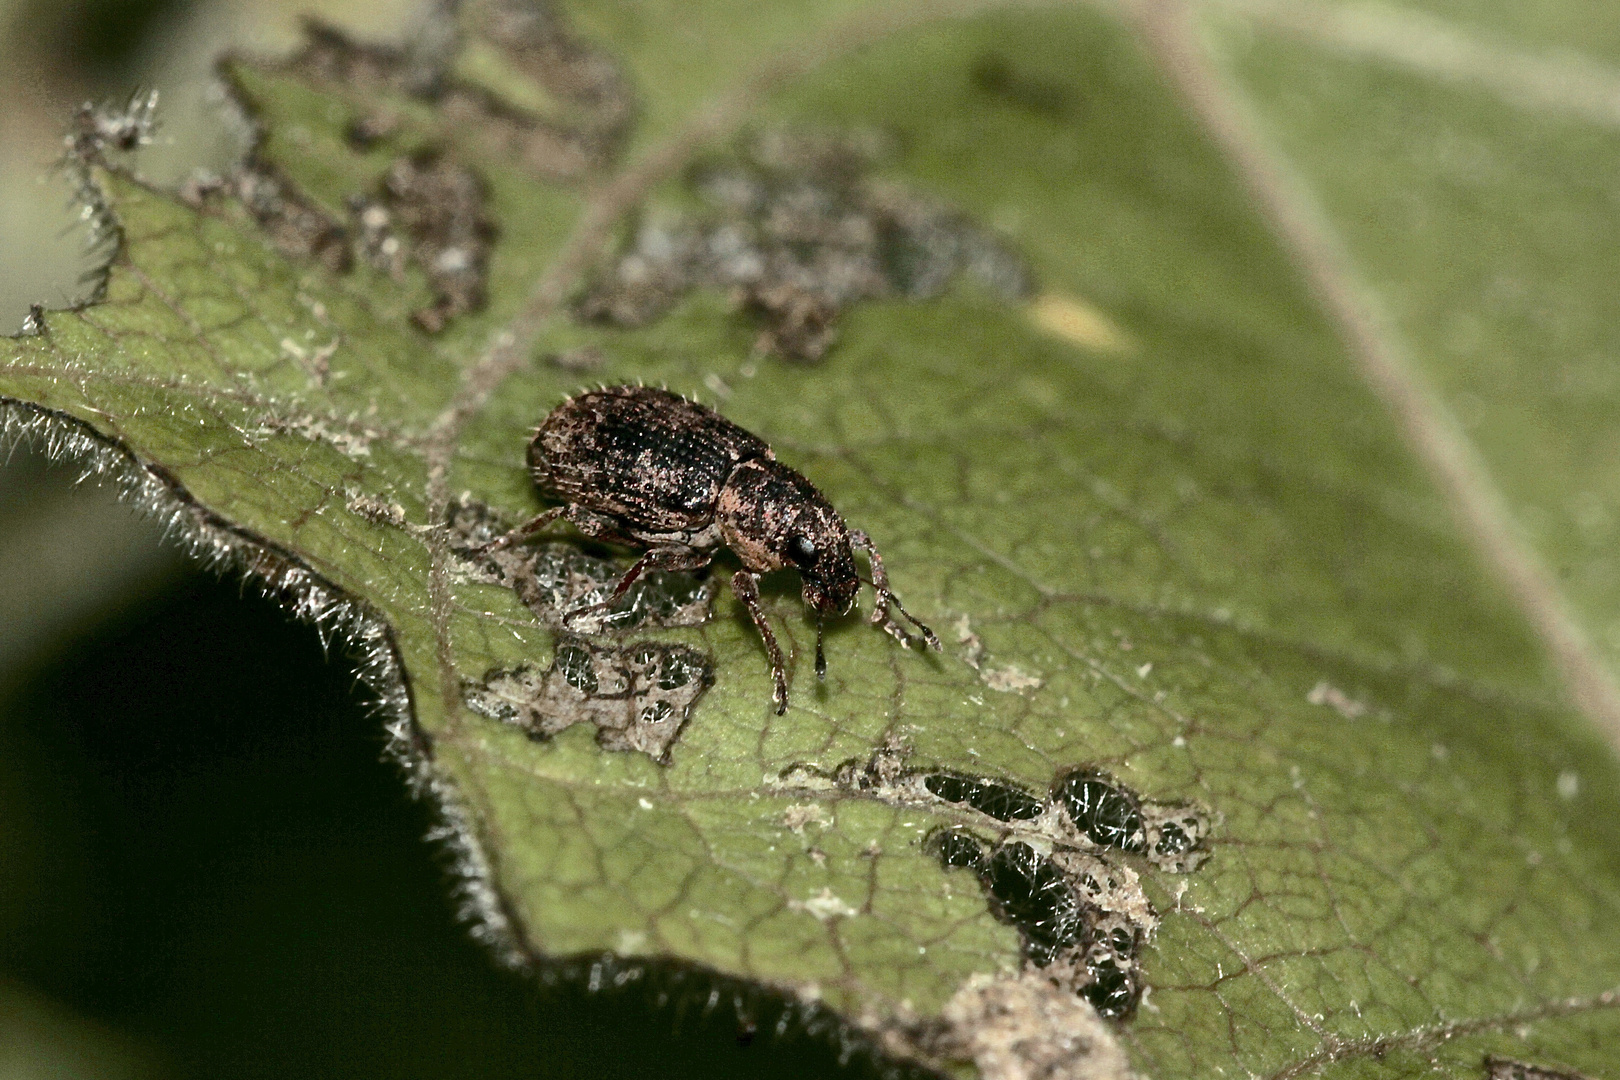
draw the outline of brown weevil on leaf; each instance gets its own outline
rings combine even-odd
[[[849,612],[860,584],[852,550],[867,552],[877,601],[869,620],[909,648],[913,637],[890,616],[890,605],[916,626],[927,646],[942,648],[935,633],[907,613],[890,589],[880,555],[865,532],[851,529],[808,479],[777,460],[770,445],[706,407],[667,390],[616,385],[565,399],[545,420],[529,443],[528,462],[533,481],[543,493],[562,502],[481,549],[484,554],[523,540],[563,515],[587,537],[646,549],[604,603],[570,611],[565,619],[615,603],[644,572],[701,569],[726,547],[743,563],[730,582],[761,634],[771,662],[776,713],[784,713],[787,701],[784,661],[759,602],[758,575],[791,566],[801,572],[803,600],[817,613],[816,673],[826,676],[821,631],[823,617]]]

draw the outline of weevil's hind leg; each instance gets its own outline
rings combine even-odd
[[[912,643],[912,636],[891,617],[889,609],[891,605],[916,627],[927,646],[942,652],[942,644],[931,629],[909,614],[890,589],[882,558],[868,535],[857,528],[850,533],[852,547],[867,552],[876,599],[869,621],[879,626],[908,649]]]
[[[557,506],[549,509],[492,541],[470,549],[469,554],[475,557],[484,557],[511,546],[540,531],[567,511],[567,506]]]
[[[565,623],[586,614],[610,608],[624,596],[634,582],[647,573],[655,571],[676,571],[700,569],[712,562],[712,554],[686,547],[650,549],[624,574],[609,597],[600,603],[573,608],[563,614],[563,619]]]
[[[734,594],[743,602],[763,640],[771,663],[774,685],[772,698],[777,716],[785,713],[787,705],[787,693],[784,661],[781,651],[761,607],[756,575],[746,570],[739,570],[730,578]]]

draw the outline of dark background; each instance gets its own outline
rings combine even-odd
[[[749,1040],[728,997],[710,1010],[708,978],[657,971],[626,989],[590,994],[564,971],[554,985],[504,971],[456,918],[444,852],[424,839],[434,823],[431,807],[410,800],[347,657],[324,655],[318,637],[233,580],[199,574],[105,491],[75,484],[77,472],[23,447],[0,467],[0,1075],[8,1077],[371,1077],[864,1076],[876,1071],[861,1055],[844,1068],[834,1036],[797,1024],[777,1035],[778,1002],[755,1003],[761,1030]],[[0,0],[0,332],[14,332],[30,300],[59,304],[76,296],[85,266],[62,184],[45,183],[67,113],[80,101],[156,86],[165,93],[168,140],[142,160],[149,177],[172,180],[196,162],[224,164],[237,142],[208,106],[208,61],[224,42],[285,46],[298,5],[194,0]],[[322,14],[373,32],[398,20],[399,3],[357,0],[322,5]]]

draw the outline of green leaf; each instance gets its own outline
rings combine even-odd
[[[280,186],[177,200],[100,163],[86,166],[100,216],[119,233],[102,298],[0,344],[0,390],[12,432],[43,434],[113,472],[208,556],[235,563],[362,651],[405,756],[452,822],[475,918],[513,959],[603,953],[680,962],[822,1003],[895,1055],[996,1076],[1118,1076],[1120,1047],[1141,1076],[1480,1076],[1485,1053],[1602,1075],[1620,1069],[1617,779],[1611,751],[1566,701],[1567,660],[1470,519],[1453,513],[1454,488],[1371,386],[1346,314],[1255,177],[1206,100],[1178,96],[1155,63],[1179,54],[1150,12],[1145,51],[1132,25],[1086,10],[993,5],[577,4],[566,13],[589,46],[562,34],[524,53],[472,14],[437,100],[414,93],[397,58],[326,47],[286,66],[234,63],[227,70],[263,130],[248,179]],[[522,465],[532,427],[586,378],[543,358],[605,355],[591,381],[663,383],[704,400],[769,441],[881,547],[897,594],[947,640],[943,655],[911,653],[854,617],[829,625],[825,685],[810,674],[814,630],[791,580],[766,579],[766,610],[791,655],[791,709],[774,716],[760,637],[727,593],[704,624],[627,635],[706,654],[714,676],[667,755],[605,749],[586,722],[539,742],[499,716],[516,683],[487,676],[552,666],[559,635],[511,590],[454,553],[447,521],[486,503],[514,523],[542,508]],[[688,290],[639,328],[582,323],[569,304],[641,221],[700,214],[694,168],[744,158],[751,140],[807,130],[879,144],[872,184],[938,203],[1027,262],[1039,295],[1016,301],[963,275],[932,299],[868,298],[839,313],[836,343],[817,364],[757,354],[762,319],[712,287]],[[1491,207],[1533,216],[1581,213],[1563,190],[1501,181],[1485,203],[1411,185],[1439,173],[1409,139],[1366,162],[1364,147],[1400,112],[1475,124],[1478,152],[1601,165],[1608,130],[1507,125],[1503,106],[1262,35],[1234,64],[1364,266],[1386,289],[1421,370],[1478,381],[1468,353],[1449,353],[1436,266],[1489,280]],[[1025,977],[1019,930],[998,919],[973,873],[943,867],[926,838],[946,826],[995,842],[1001,823],[928,794],[890,766],[985,777],[1042,796],[1067,769],[1103,769],[1151,802],[1188,804],[1217,822],[1205,865],[1178,875],[1136,855],[1099,855],[1139,877],[1159,924],[1140,957],[1148,994],[1133,1016],[1101,1028],[1070,990]],[[480,178],[493,239],[482,308],[416,265],[341,264],[351,196],[378,199],[389,168],[429,150]],[[1601,409],[1536,415],[1530,376],[1479,395],[1507,420],[1473,427],[1491,481],[1565,505],[1600,472]],[[1586,336],[1536,338],[1547,361],[1596,379],[1604,309],[1593,228],[1559,234],[1586,254],[1527,259],[1516,280],[1559,293]],[[1569,558],[1580,579],[1551,596],[1593,622],[1612,616],[1596,541]],[[1507,354],[1515,329],[1477,320],[1473,339]],[[1379,203],[1405,200],[1429,217],[1395,227]],[[1015,835],[1090,852],[1042,822]],[[1539,535],[1552,561],[1571,536],[1551,521]],[[639,93],[640,119],[625,129],[624,85]],[[1170,80],[1196,89],[1201,53]]]

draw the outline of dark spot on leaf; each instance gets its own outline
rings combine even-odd
[[[1121,967],[1113,955],[1106,955],[1088,966],[1092,979],[1080,992],[1097,1010],[1099,1014],[1107,1018],[1117,1018],[1125,1015],[1133,1008],[1138,996],[1138,988],[1130,970]]]
[[[967,868],[978,872],[982,867],[984,857],[981,843],[966,832],[952,829],[942,829],[931,834],[926,843],[928,848],[946,868]]]
[[[1140,800],[1139,805],[1142,817],[1148,860],[1161,870],[1174,873],[1184,873],[1197,869],[1211,855],[1206,843],[1212,828],[1212,814],[1183,804],[1166,805]]]
[[[1167,822],[1161,827],[1160,838],[1153,848],[1157,854],[1171,857],[1183,854],[1191,848],[1192,841],[1178,825],[1172,822]]]
[[[1078,896],[1065,875],[1047,858],[1021,842],[1014,841],[1001,846],[992,856],[981,877],[990,894],[992,908],[1000,918],[1018,928],[1024,937],[1026,954],[1040,967],[1049,964],[1060,951],[1079,944],[1086,935],[1086,919]]]
[[[493,671],[482,680],[467,682],[462,689],[468,707],[482,715],[521,727],[535,738],[548,738],[577,723],[591,723],[597,727],[597,742],[606,750],[644,752],[660,763],[668,763],[670,752],[690,716],[693,705],[712,682],[712,663],[708,657],[684,646],[645,642],[623,647],[580,638],[563,638],[558,644],[552,665],[543,672],[527,664],[508,671]],[[665,686],[661,672],[680,671],[684,677],[676,686]]]
[[[554,662],[555,669],[560,672],[568,684],[587,694],[597,693],[598,685],[591,654],[582,644],[564,641],[557,646]],[[632,662],[645,663],[644,653],[632,654]]]
[[[970,82],[976,90],[1018,108],[1053,119],[1068,119],[1078,110],[1079,102],[1073,90],[1065,84],[1020,72],[1012,61],[999,54],[989,53],[975,61],[969,72]]]
[[[1056,786],[1054,796],[1066,810],[1077,829],[1098,846],[1140,851],[1144,844],[1141,812],[1136,797],[1111,781],[1103,774],[1091,771],[1079,771],[1061,779]]]
[[[1044,802],[1013,786],[989,780],[953,773],[931,773],[924,777],[924,784],[931,793],[948,802],[964,803],[981,812],[1002,821],[1029,820],[1037,817],[1046,810]]]
[[[672,690],[689,685],[694,679],[702,676],[702,669],[691,664],[683,653],[666,653],[658,669],[658,684],[661,689]]]

